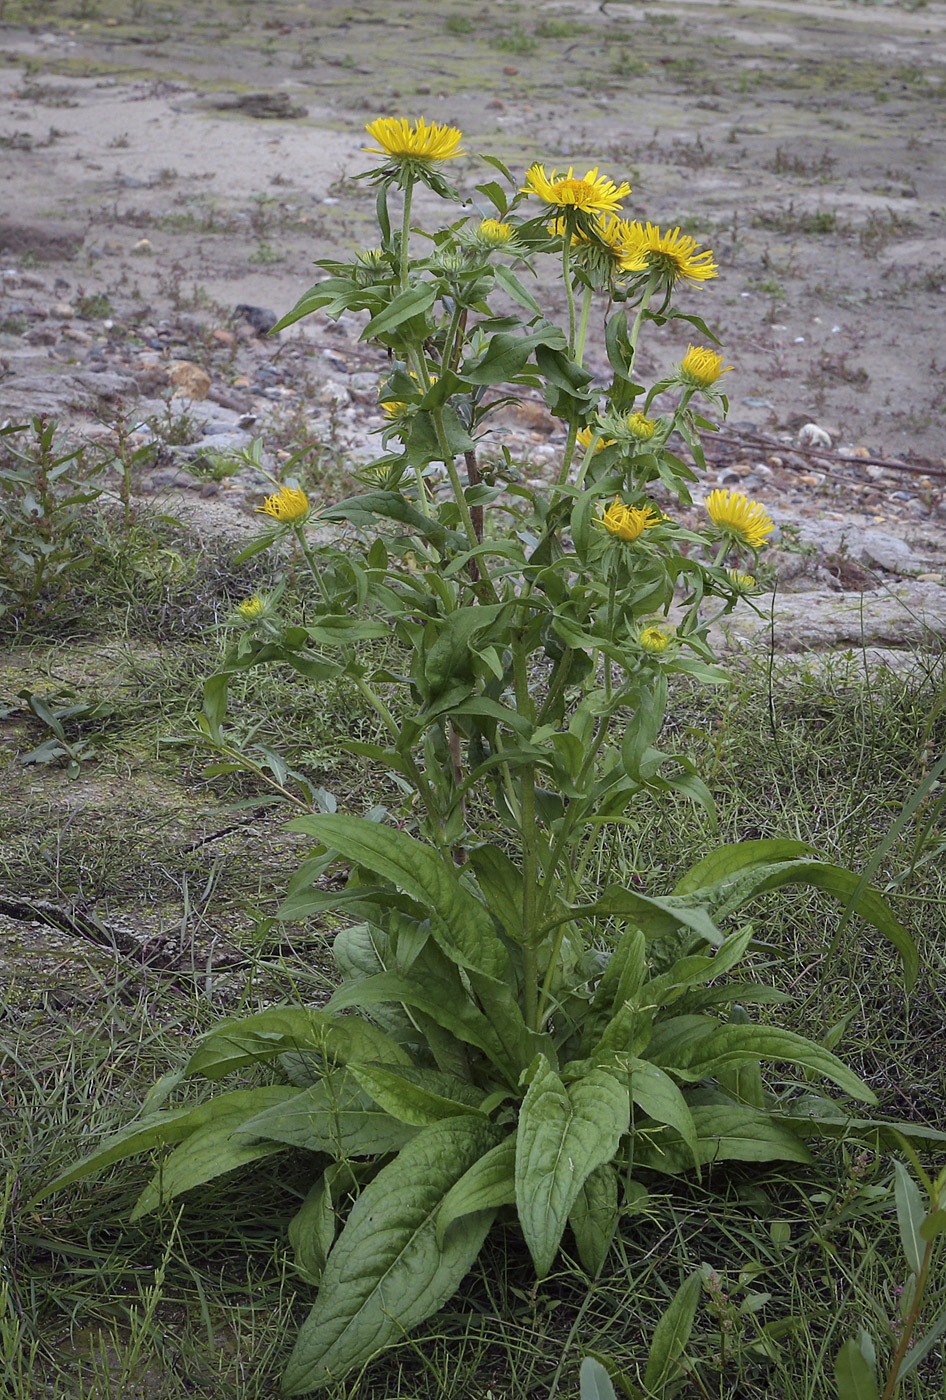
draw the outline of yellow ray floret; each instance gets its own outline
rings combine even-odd
[[[657,526],[661,521],[661,515],[651,507],[629,507],[616,496],[613,502],[602,512],[601,522],[606,530],[613,536],[626,542],[635,542],[645,530]]]
[[[710,493],[705,502],[705,508],[713,523],[718,529],[754,550],[765,544],[766,538],[775,527],[761,504],[749,500],[744,494],[726,489],[717,489]]]
[[[723,367],[723,356],[705,347],[695,347],[690,345],[680,365],[679,378],[685,384],[693,388],[706,389],[712,386],[722,374],[730,371],[732,367]]]
[[[485,219],[480,223],[477,233],[479,239],[485,246],[497,248],[505,246],[515,240],[515,229],[511,224],[493,219]]]
[[[614,439],[601,437],[592,427],[586,427],[578,430],[576,437],[576,444],[586,453],[593,439],[597,438],[595,453],[602,451],[607,447],[613,445]]]
[[[266,609],[266,604],[259,594],[254,594],[237,604],[237,612],[245,621],[252,621],[261,617]]]
[[[566,175],[560,176],[554,170],[549,178],[542,164],[535,164],[528,170],[523,191],[537,196],[547,204],[563,209],[572,209],[592,213],[605,213],[618,211],[623,197],[630,193],[630,187],[626,182],[618,185],[605,176],[599,176],[598,167],[588,171],[583,178],[575,177],[571,166]]]
[[[638,643],[645,650],[652,653],[660,653],[666,651],[670,642],[670,636],[659,628],[655,626],[649,626],[642,629],[638,636]]]
[[[402,161],[411,159],[426,162],[444,161],[464,154],[459,147],[463,138],[459,129],[436,122],[429,123],[422,117],[415,124],[404,118],[382,117],[368,124],[365,128],[379,146],[372,148],[363,148],[367,153],[380,154]]]
[[[627,236],[627,249],[622,266],[629,271],[654,273],[671,286],[681,280],[698,283],[717,276],[718,272],[711,250],[701,249],[694,239],[676,228],[663,235],[658,226],[634,222],[629,225]]]
[[[309,505],[307,496],[301,489],[282,486],[278,492],[266,498],[262,506],[257,508],[260,513],[264,513],[283,523],[294,523],[300,520],[308,513]]]

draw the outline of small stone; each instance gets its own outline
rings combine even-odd
[[[943,582],[944,574],[937,572],[927,572],[916,575],[917,582],[926,582],[939,583]]]
[[[227,346],[233,345],[236,338],[232,332],[217,328],[211,332],[211,338],[218,343]]]
[[[505,110],[505,104],[501,99],[495,98],[486,105],[488,109],[501,111]]]
[[[75,309],[70,303],[64,302],[57,302],[52,304],[49,310],[49,314],[59,319],[68,320],[75,316]]]
[[[175,361],[168,366],[169,380],[175,387],[174,397],[185,397],[194,400],[206,399],[211,386],[210,376],[200,366],[188,361]]]
[[[509,77],[518,75],[519,71],[517,67],[510,65],[505,65],[503,68],[503,74]]]
[[[44,289],[46,284],[43,278],[36,274],[23,270],[20,274],[20,280],[23,286],[35,289]]]
[[[63,337],[80,344],[89,344],[93,343],[93,337],[88,333],[79,329],[71,327],[66,327],[63,332]]]
[[[278,322],[279,318],[275,312],[270,309],[246,304],[237,304],[234,309],[234,316],[251,326],[256,333],[261,336],[268,334]]]
[[[830,448],[832,441],[830,434],[823,428],[816,424],[809,422],[798,431],[798,440],[800,445],[824,448]]]
[[[148,238],[142,238],[135,243],[130,250],[133,255],[150,255],[153,251],[153,246]]]

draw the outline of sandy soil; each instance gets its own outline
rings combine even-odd
[[[939,463],[943,455],[942,310],[946,293],[946,3],[765,3],[561,0],[490,4],[484,12],[429,0],[349,5],[281,0],[258,7],[239,0],[8,0],[0,9],[0,257],[11,268],[35,263],[70,301],[106,294],[117,318],[156,319],[184,299],[287,309],[311,280],[311,259],[372,240],[371,192],[350,178],[363,167],[364,122],[381,113],[424,114],[461,125],[470,151],[491,150],[522,171],[529,162],[597,164],[633,183],[629,211],[665,225],[679,223],[715,249],[723,271],[717,283],[688,300],[718,328],[735,371],[729,378],[734,420],[768,428],[815,420],[841,441]],[[15,353],[20,335],[14,288],[0,305],[0,352]],[[255,93],[270,93],[279,114],[264,120],[232,104]],[[654,369],[678,356],[680,336],[650,343]],[[470,191],[487,169],[471,157],[459,174]]]

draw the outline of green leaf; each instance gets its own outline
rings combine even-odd
[[[487,1017],[480,1012],[460,985],[425,974],[422,982],[387,971],[335,992],[327,1005],[332,1011],[345,1009],[350,1006],[368,1006],[380,1003],[395,1002],[422,1011],[458,1039],[482,1049],[509,1080],[515,1084],[522,1067],[509,1059],[503,1044]]]
[[[478,887],[489,910],[508,937],[521,943],[522,929],[522,874],[502,849],[495,845],[487,844],[471,848],[468,862],[476,874]]]
[[[160,1167],[137,1201],[129,1219],[134,1222],[185,1191],[208,1182],[239,1167],[286,1150],[284,1143],[269,1141],[249,1141],[234,1134],[245,1124],[248,1115],[246,1106],[236,1106],[229,1112],[218,1111],[211,1121],[193,1131]],[[283,1099],[296,1093],[292,1086],[279,1086],[268,1090],[256,1090],[257,1095],[267,1094],[270,1099]]]
[[[515,1203],[515,1174],[516,1134],[512,1134],[478,1159],[447,1193],[437,1218],[437,1242],[441,1244],[450,1225],[459,1218],[485,1209],[494,1209]]]
[[[392,1067],[376,1064],[352,1064],[348,1070],[369,1096],[393,1117],[405,1123],[420,1127],[463,1114],[482,1115],[481,1104],[485,1095],[457,1077],[421,1067]]]
[[[706,1105],[695,1104],[689,1107],[697,1138],[697,1161],[701,1166],[726,1161],[766,1162],[771,1161],[792,1161],[808,1163],[813,1160],[808,1150],[791,1129],[771,1120],[767,1114],[729,1103],[721,1097]],[[672,1129],[656,1133],[644,1132],[639,1123],[635,1145],[635,1165],[675,1176],[692,1169],[693,1155],[691,1147],[683,1143],[678,1132]]]
[[[288,1232],[296,1267],[309,1283],[319,1284],[328,1255],[334,1241],[336,1225],[331,1193],[330,1176],[337,1168],[328,1169],[311,1188],[298,1211],[289,1224]]]
[[[246,1118],[293,1092],[281,1086],[275,1089],[237,1090],[216,1096],[203,1104],[159,1111],[138,1120],[108,1139],[99,1147],[65,1170],[33,1198],[36,1202],[64,1186],[84,1178],[111,1164],[155,1147],[179,1142],[217,1117],[237,1109]]]
[[[524,334],[517,335],[498,331],[491,338],[484,352],[472,362],[464,362],[458,371],[463,380],[473,385],[491,385],[505,383],[522,370],[536,346],[542,344],[555,344],[564,349],[564,336],[557,328],[547,324],[543,328]]]
[[[314,836],[318,841],[386,879],[421,904],[429,914],[433,937],[452,960],[465,968],[501,978],[509,959],[484,906],[461,885],[453,866],[432,849],[404,832],[356,817],[329,814],[297,818],[288,827]]]
[[[543,315],[541,306],[512,270],[504,264],[496,264],[494,270],[497,282],[501,285],[510,297],[524,307],[537,315]]]
[[[355,285],[347,279],[335,278],[327,278],[308,289],[297,302],[295,306],[275,325],[269,334],[274,335],[294,324],[299,320],[328,305],[340,295],[344,299],[346,293],[355,293]]]
[[[663,1057],[654,1057],[677,1076],[689,1081],[696,1081],[713,1075],[720,1066],[760,1059],[789,1062],[829,1078],[848,1094],[867,1103],[876,1103],[876,1096],[843,1062],[822,1047],[792,1032],[774,1027],[748,1024],[722,1026]]]
[[[946,1331],[946,1309],[945,1307],[932,1324],[922,1339],[915,1343],[904,1359],[898,1374],[900,1380],[911,1372],[926,1356],[939,1339]]]
[[[682,1354],[690,1337],[701,1291],[702,1278],[700,1272],[696,1271],[681,1285],[658,1322],[655,1329],[644,1377],[644,1387],[651,1392],[656,1392],[669,1381],[674,1370],[674,1364]]]
[[[946,1210],[940,1209],[927,1216],[920,1229],[920,1236],[927,1243],[931,1242],[946,1231]]]
[[[409,1056],[397,1043],[376,1026],[357,1017],[342,1018],[301,1006],[276,1007],[223,1025],[205,1036],[185,1067],[185,1075],[200,1074],[215,1080],[244,1065],[273,1058],[290,1051],[311,1051],[330,1061],[344,1064],[350,1059],[372,1059],[409,1063]]]
[[[566,1086],[541,1054],[520,1111],[516,1161],[516,1196],[519,1219],[539,1277],[545,1277],[553,1264],[569,1214],[585,1181],[594,1169],[610,1161],[629,1124],[628,1089],[606,1071],[596,1070]]]
[[[616,1395],[609,1374],[599,1361],[591,1357],[584,1357],[580,1369],[580,1400],[616,1400]]]
[[[769,839],[743,842],[721,846],[693,866],[676,884],[674,894],[688,894],[707,887],[715,886],[726,878],[740,873],[757,865],[763,865],[785,860],[793,860],[810,852],[812,848],[808,844],[793,840]]]
[[[611,1247],[618,1221],[618,1175],[613,1165],[604,1164],[593,1171],[584,1182],[568,1217],[582,1266],[591,1277],[597,1277],[603,1267]]]
[[[436,295],[436,288],[428,283],[409,287],[401,292],[380,312],[363,327],[359,340],[370,340],[391,332],[406,321],[425,312],[434,302]]]
[[[696,1130],[690,1110],[680,1090],[671,1078],[661,1069],[648,1061],[632,1057],[630,1061],[630,1094],[634,1103],[655,1121],[672,1126],[691,1150],[694,1163],[699,1163],[699,1153]]]
[[[914,1274],[920,1274],[925,1248],[921,1232],[926,1216],[926,1210],[917,1184],[901,1162],[894,1160],[895,1175],[894,1190],[898,1223],[902,1247],[909,1267]]]
[[[388,1153],[399,1150],[415,1133],[410,1126],[389,1113],[364,1092],[348,1070],[331,1072],[313,1085],[249,1119],[241,1126],[236,1135],[270,1139],[309,1151],[326,1153],[339,1159]]]
[[[835,1375],[839,1400],[878,1400],[879,1395],[875,1374],[855,1340],[851,1338],[841,1346],[835,1361]]]
[[[440,1308],[451,1297],[478,1254],[494,1214],[488,1210],[457,1220],[440,1248],[436,1239],[436,1217],[451,1186],[495,1143],[501,1131],[477,1120],[465,1118],[436,1123],[419,1133],[388,1166],[384,1167],[362,1192],[328,1258],[316,1304],[300,1330],[283,1382],[285,1393],[295,1395],[325,1387],[353,1367],[362,1364]]]

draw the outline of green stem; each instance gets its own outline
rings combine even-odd
[[[404,197],[400,251],[400,290],[404,291],[408,285],[408,259],[413,181],[409,176],[404,188]]]
[[[650,299],[659,282],[659,273],[652,272],[645,287],[641,301],[639,305],[629,338],[631,350],[631,366],[633,363],[633,358],[644,316]]]
[[[471,550],[476,550],[480,542],[478,538],[468,503],[465,496],[454,457],[448,445],[443,418],[442,409],[436,408],[431,413],[443,461],[448,473],[457,506]],[[485,594],[488,601],[494,603],[499,600],[490,576],[482,562],[485,556],[477,556],[481,559],[477,589]]]
[[[529,1029],[537,1030],[538,984],[538,967],[536,937],[536,923],[539,877],[538,838],[535,798],[535,765],[530,764],[520,770],[520,832],[522,844],[522,923],[524,1016]],[[528,671],[526,651],[521,631],[515,633],[512,640],[513,677],[517,713],[534,724],[534,708],[528,685]]]
[[[571,242],[574,226],[574,218],[571,213],[567,213],[564,220],[565,226],[562,257],[563,265],[563,277],[567,300],[569,319],[569,354],[574,357],[576,340],[576,309],[570,269],[570,256]]]
[[[549,857],[545,884],[540,894],[536,915],[536,919],[541,919],[545,911],[553,887],[554,877],[564,853],[568,846],[582,806],[580,801],[575,800],[570,803]],[[579,792],[595,761],[609,730],[611,715],[604,715],[600,723],[598,732],[585,758],[575,785]],[[573,888],[576,880],[571,880]]]
[[[917,1319],[923,1302],[928,1271],[934,1245],[934,1240],[929,1240],[926,1245],[919,1273],[916,1277],[913,1302],[908,1315],[904,1320],[899,1344],[892,1361],[881,1400],[891,1400],[897,1387],[899,1371],[912,1339]]]
[[[435,840],[442,851],[447,851],[447,846],[441,834],[443,823],[442,815],[427,779],[409,752],[401,751],[401,756],[409,777],[413,783],[423,803],[429,819],[429,825]],[[381,699],[362,677],[355,675],[356,687],[382,721],[395,741],[400,740],[401,726]]]
[[[590,286],[586,286],[584,290],[583,301],[575,351],[575,359],[578,365],[582,365],[585,344],[590,316],[592,297],[592,290]]]
[[[317,585],[323,600],[327,607],[331,608],[331,600],[320,571],[316,564],[311,548],[306,540],[303,526],[295,525],[293,530],[307,564],[309,571]]]

